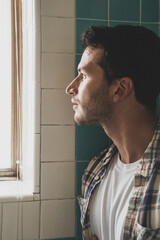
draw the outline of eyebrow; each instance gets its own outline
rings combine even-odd
[[[81,70],[86,70],[86,67],[78,67],[77,70],[79,72],[83,71]]]

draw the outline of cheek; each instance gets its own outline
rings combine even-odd
[[[79,95],[78,93],[79,97],[78,95],[80,101],[86,101],[91,94],[90,87],[87,85],[83,83],[79,86]]]
[[[79,87],[79,94],[82,95],[89,95],[87,96],[92,95],[95,93],[99,91],[100,85],[97,85],[97,81],[95,81],[92,79],[86,79],[88,80],[83,80],[85,81],[81,83]]]

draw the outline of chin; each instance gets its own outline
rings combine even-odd
[[[74,118],[75,122],[79,125],[86,125],[84,119],[76,116]]]
[[[74,118],[75,122],[79,125],[85,125],[84,121],[83,121],[80,119]]]
[[[74,119],[77,124],[80,125],[88,125],[89,126],[98,124],[97,121],[94,121],[90,119],[86,119],[75,117]]]

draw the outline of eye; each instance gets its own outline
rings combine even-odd
[[[81,76],[83,80],[86,79],[87,76],[85,74],[81,73]]]

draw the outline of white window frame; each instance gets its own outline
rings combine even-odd
[[[10,167],[6,168],[0,168],[0,181],[8,180],[12,180],[15,179],[15,178],[17,174],[16,164],[14,160],[12,159],[11,158],[11,146],[9,146],[10,150]],[[7,22],[10,22],[10,42],[11,40],[10,44],[12,45],[12,26],[11,21],[12,17],[11,8],[12,10],[11,4],[12,6],[11,0],[10,1],[10,8],[7,8],[7,12],[8,11],[10,11],[10,21],[9,18]],[[10,74],[12,74],[12,47],[10,47],[11,52],[9,53],[11,54],[10,59]],[[13,75],[10,75],[10,85],[11,83],[10,87],[12,84],[12,80],[11,76]],[[1,156],[1,160],[2,158],[5,162],[5,156]],[[4,13],[6,13],[5,11],[6,9],[3,9]],[[11,142],[11,137],[10,139],[10,144]],[[6,2],[7,4],[9,3],[7,2]],[[1,67],[3,67],[2,65]],[[10,90],[11,92],[11,89]],[[12,96],[11,97],[12,99]],[[11,122],[11,119],[10,120]],[[10,127],[11,129],[11,126]]]
[[[28,87],[28,91],[30,91],[30,95],[28,95],[28,99],[30,102],[26,103],[23,100],[23,106],[28,107],[28,110],[31,110],[32,116],[28,120],[28,122],[24,120],[23,123],[23,128],[29,126],[30,130],[31,131],[27,131],[29,136],[26,136],[26,131],[22,141],[24,146],[28,146],[28,139],[32,144],[32,148],[29,155],[27,147],[23,149],[23,164],[22,162],[23,179],[16,179],[16,181],[5,181],[9,179],[3,179],[4,181],[0,181],[0,201],[9,200],[13,201],[13,198],[17,199],[17,194],[19,199],[39,200],[40,186],[39,178],[40,170],[40,59],[40,13],[40,0],[22,0],[22,9],[30,5],[25,6],[25,4],[29,4],[29,2],[33,4],[33,12],[32,17],[33,25],[29,30],[30,22],[26,23],[26,27],[23,26],[23,33],[24,37],[27,37],[27,30],[32,31],[33,36],[32,49],[34,53],[31,57],[32,65],[33,69],[32,74],[32,81]],[[17,193],[17,188],[20,188],[20,191]],[[26,64],[25,60],[23,64]],[[33,15],[35,16],[33,20]],[[0,176],[1,179],[3,178]],[[26,115],[26,109],[25,112]]]

